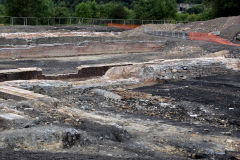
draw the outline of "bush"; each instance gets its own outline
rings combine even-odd
[[[177,21],[183,21],[181,22],[188,21],[198,21],[202,20],[202,14],[195,14],[181,13],[177,13],[176,18]]]

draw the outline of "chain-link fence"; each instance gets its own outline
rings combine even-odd
[[[144,26],[144,33],[157,36],[168,37],[177,38],[187,40],[185,39],[189,39],[189,32],[177,31],[171,31],[157,30],[150,28],[146,26]]]
[[[0,25],[106,25],[110,23],[123,24],[135,25],[150,24],[169,24],[184,23],[188,23],[186,22],[181,22],[173,20],[149,20],[129,19],[107,19],[91,18],[71,17],[0,17]]]

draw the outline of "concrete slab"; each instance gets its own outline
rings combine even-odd
[[[125,63],[121,63],[105,64],[89,65],[85,65],[77,67],[78,72],[78,76],[82,78],[87,77],[99,76],[103,76],[110,68],[115,67],[123,66],[127,66],[135,64],[136,63],[127,62]]]
[[[0,114],[0,119],[9,120],[15,120],[20,119],[24,119],[24,117],[16,114],[10,113],[4,113]]]
[[[14,87],[8,86],[6,86],[0,85],[0,98],[6,99],[23,100],[29,99],[34,100],[44,99],[48,98],[46,99],[51,99],[50,97],[43,95],[35,93],[31,91],[26,90]]]

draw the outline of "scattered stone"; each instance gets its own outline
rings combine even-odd
[[[91,90],[91,91],[96,94],[104,97],[108,99],[118,100],[118,101],[122,99],[122,97],[117,94],[116,94],[112,92],[107,91],[102,89],[95,89]]]
[[[24,108],[24,111],[33,111],[35,109],[31,108]]]
[[[230,132],[221,132],[221,134],[226,135],[232,135],[232,133]]]
[[[237,35],[236,39],[240,41],[240,33],[238,34]]]
[[[16,114],[10,113],[2,113],[1,115],[0,113],[0,118],[7,120],[11,120],[24,119],[24,117]]]
[[[198,116],[197,114],[192,114],[194,115],[190,115],[190,117],[195,118],[199,117]]]
[[[78,143],[78,139],[80,138],[80,133],[75,129],[71,128],[67,128],[55,126],[45,126],[41,127],[36,127],[20,129],[11,130],[0,132],[0,147],[8,147],[14,149],[12,148],[25,149],[27,148],[32,149],[58,149],[68,147],[70,147],[76,143]]]

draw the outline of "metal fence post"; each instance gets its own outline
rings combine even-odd
[[[183,37],[181,37],[185,40],[186,39],[185,32],[182,33]]]
[[[38,18],[36,18],[36,25],[38,25]]]
[[[12,26],[14,23],[14,18],[12,17],[10,17],[10,22]]]

